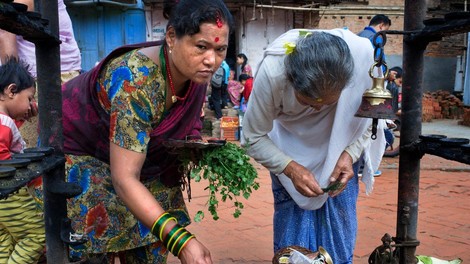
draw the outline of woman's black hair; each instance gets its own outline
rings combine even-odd
[[[239,80],[240,82],[243,81],[247,80],[251,78],[253,78],[249,75],[244,73],[239,76]]]
[[[22,91],[31,87],[35,87],[35,83],[34,79],[28,71],[29,66],[23,62],[14,57],[8,57],[0,67],[0,92],[4,92],[7,87],[11,84],[15,84],[16,86],[14,93],[18,93]]]
[[[241,65],[241,71],[243,72],[245,67],[247,64],[248,60],[247,56],[243,53],[239,53],[237,56],[237,58],[241,58],[243,59],[243,63]]]
[[[397,66],[393,67],[388,71],[395,71],[396,73],[395,78],[402,78],[403,71],[401,67]]]
[[[169,20],[167,27],[171,26],[173,27],[178,38],[182,37],[186,35],[192,36],[200,31],[200,25],[204,23],[216,23],[220,20],[229,26],[230,34],[234,29],[233,17],[225,4],[222,0],[164,0],[163,16]]]

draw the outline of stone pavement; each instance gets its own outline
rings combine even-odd
[[[425,155],[421,161],[418,223],[417,228],[417,238],[421,243],[417,248],[416,254],[431,256],[443,259],[453,259],[459,257],[465,262],[470,262],[470,213],[470,165],[447,160],[431,155]],[[273,256],[272,245],[272,226],[273,202],[268,171],[259,164],[254,163],[259,173],[260,188],[247,200],[241,200],[245,206],[241,216],[237,219],[232,216],[233,210],[230,203],[221,203],[218,209],[220,220],[213,221],[205,206],[208,197],[204,182],[196,183],[192,181],[192,200],[187,203],[191,214],[195,214],[199,210],[204,210],[206,217],[199,223],[193,223],[187,228],[203,243],[210,249],[214,263],[220,264],[237,263],[270,263]],[[365,193],[363,183],[358,201],[358,234],[353,263],[365,264],[371,252],[381,244],[380,238],[386,233],[396,235],[398,169],[399,157],[384,158],[381,165],[382,175],[376,178],[374,190],[368,197]],[[443,120],[423,124],[422,134],[443,134],[449,137],[461,137],[470,138],[470,127],[457,126],[455,120]],[[168,263],[180,263],[177,259],[171,256]]]

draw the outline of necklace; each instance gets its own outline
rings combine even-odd
[[[179,99],[179,101],[184,101],[188,97],[190,90],[191,86],[188,88],[184,97],[181,97],[177,96],[175,90],[172,78],[168,57],[167,49],[166,45],[164,45],[161,50],[160,54],[160,59],[162,66],[162,72],[163,74],[166,78],[168,84],[169,84],[172,95],[171,96],[172,103],[176,103]],[[162,56],[162,52],[164,56]]]

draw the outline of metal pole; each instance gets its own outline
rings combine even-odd
[[[403,245],[399,247],[399,263],[405,264],[416,263],[415,253],[416,247],[419,243],[416,238],[417,230],[418,206],[420,166],[420,157],[413,152],[400,148],[418,140],[421,133],[423,68],[424,62],[424,52],[426,48],[427,42],[421,42],[413,41],[409,35],[405,35],[403,46],[403,86],[402,91],[403,95],[402,104],[400,147],[398,193],[397,224],[397,228],[396,243]],[[422,21],[425,19],[426,5],[426,0],[405,0],[404,31],[421,30],[424,26]]]
[[[54,147],[56,154],[62,155],[63,143],[62,118],[62,104],[60,70],[60,47],[58,43],[49,41],[40,41],[35,42],[36,46],[36,53],[38,81],[39,121],[39,135],[41,146],[47,146]],[[62,220],[66,218],[66,201],[65,197],[51,193],[51,187],[59,183],[64,181],[64,168],[63,166],[43,175],[44,203],[44,212],[46,236],[47,256],[48,263],[67,263],[68,259],[67,248],[60,238],[60,233]],[[59,36],[58,8],[58,4],[56,0],[40,0],[40,4],[42,17],[49,20],[49,24],[52,36]]]

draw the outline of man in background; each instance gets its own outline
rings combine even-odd
[[[375,34],[378,32],[389,29],[391,25],[391,21],[388,16],[381,14],[377,14],[370,20],[369,25],[370,26],[365,27],[362,31],[358,33],[358,36],[364,37],[369,39],[372,41]]]

